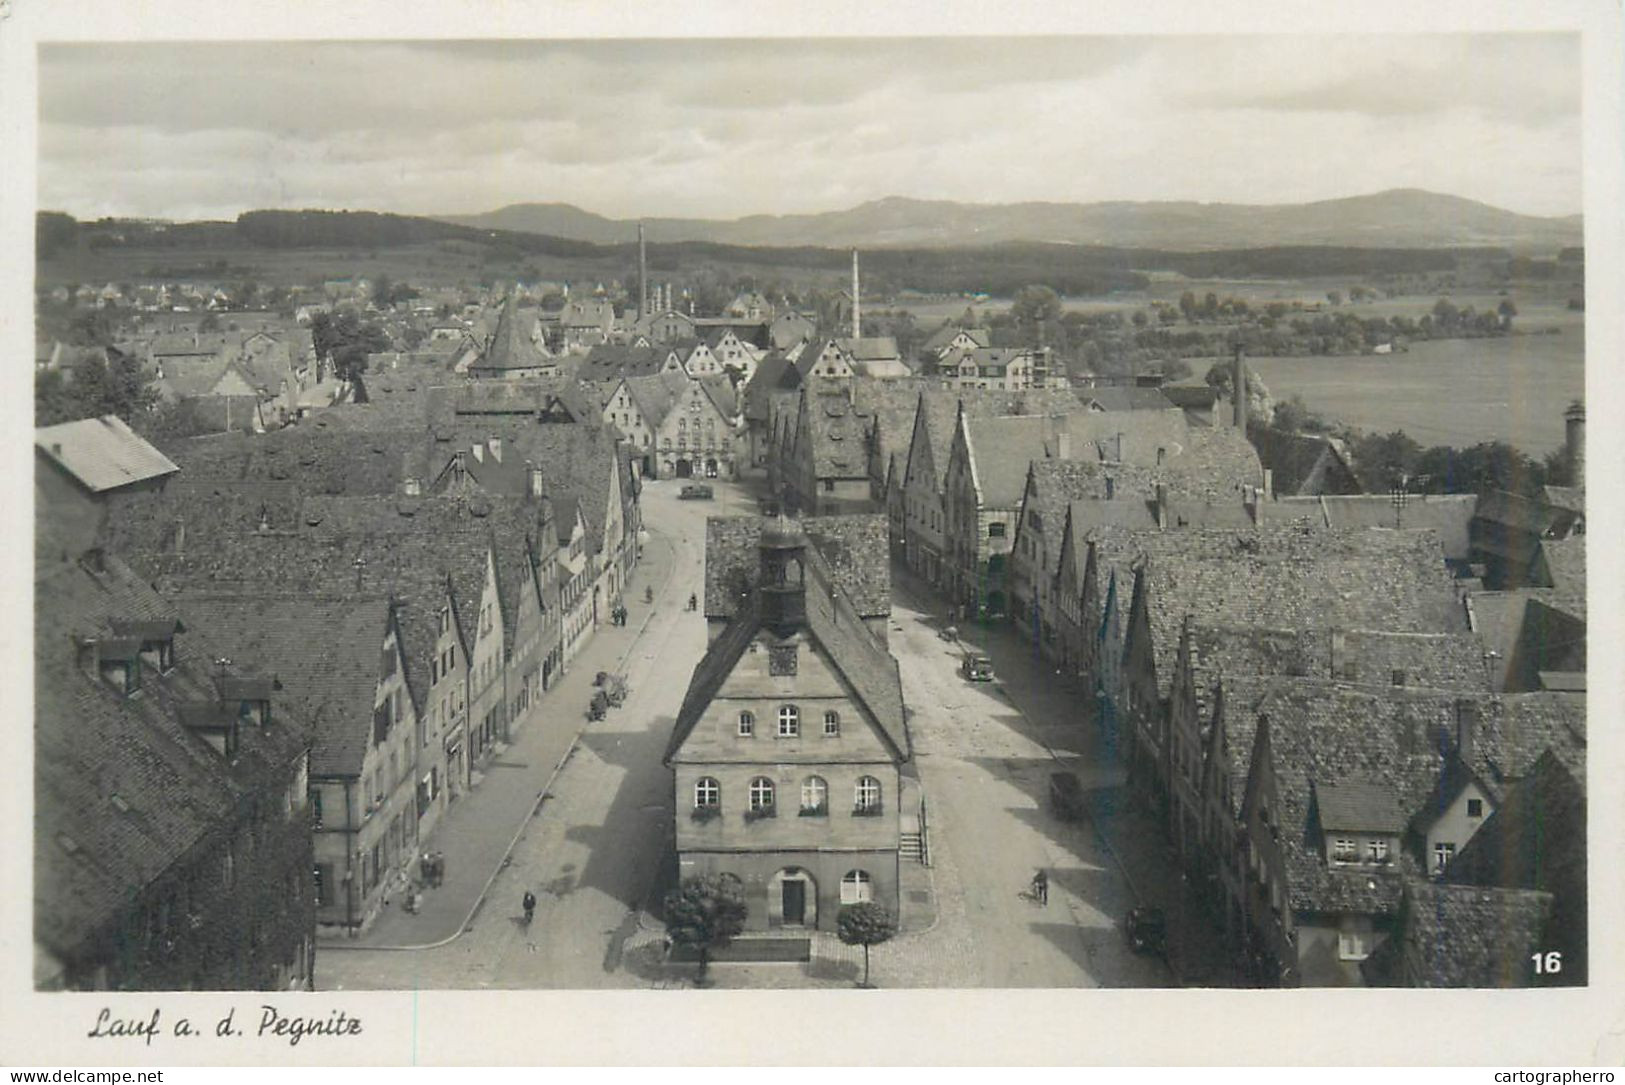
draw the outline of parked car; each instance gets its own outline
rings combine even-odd
[[[699,499],[708,500],[713,499],[714,494],[712,486],[705,484],[687,484],[682,487],[679,495],[680,499]]]
[[[1054,772],[1050,778],[1050,801],[1053,814],[1062,820],[1071,821],[1079,820],[1085,813],[1084,797],[1079,778],[1072,772]]]
[[[1156,907],[1142,906],[1130,910],[1126,926],[1131,947],[1134,952],[1161,955],[1165,952],[1166,920],[1163,912]]]
[[[967,653],[964,657],[960,668],[962,676],[973,682],[992,682],[995,677],[992,661],[987,656],[976,653]]]
[[[768,517],[775,517],[780,515],[781,509],[778,501],[770,499],[762,499],[759,504],[759,508],[761,515]]]

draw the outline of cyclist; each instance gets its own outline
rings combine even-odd
[[[532,921],[536,905],[536,898],[532,891],[527,890],[524,895],[522,901],[524,916],[524,920],[527,925]]]

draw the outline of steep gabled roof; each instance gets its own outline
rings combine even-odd
[[[511,296],[502,309],[492,338],[480,357],[470,368],[481,370],[504,371],[541,368],[551,364],[551,360],[542,354],[531,340],[525,321],[519,314],[516,297]]]
[[[754,422],[766,422],[770,415],[770,400],[773,392],[794,391],[801,382],[800,371],[775,349],[766,354],[758,363],[749,381],[743,386],[744,410],[746,418]]]
[[[870,632],[834,580],[816,547],[807,550],[806,625],[811,636],[827,653],[834,667],[853,689],[855,697],[899,763],[912,757],[897,663],[882,643]],[[681,708],[664,759],[669,765],[763,624],[759,596],[753,591],[696,667]]]

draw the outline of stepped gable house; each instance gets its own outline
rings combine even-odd
[[[861,619],[824,559],[796,522],[780,518],[760,527],[757,575],[750,593],[695,669],[664,759],[674,773],[677,857],[680,875],[721,874],[740,879],[748,904],[747,929],[790,928],[833,930],[841,905],[872,900],[898,912],[903,768],[911,756],[897,663]]]

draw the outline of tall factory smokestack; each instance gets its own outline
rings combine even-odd
[[[856,339],[861,338],[860,321],[859,288],[859,262],[858,251],[854,249],[852,255],[852,298],[851,321],[851,338]]]
[[[1233,384],[1233,410],[1235,427],[1245,435],[1247,424],[1247,390],[1243,348],[1237,345],[1234,355],[1232,380]]]
[[[648,303],[649,295],[647,275],[647,264],[644,225],[640,222],[638,226],[639,272],[639,285],[640,289],[638,311],[638,318],[640,322],[648,315]]]

